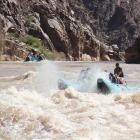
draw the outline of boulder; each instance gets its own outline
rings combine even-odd
[[[101,59],[104,61],[110,61],[111,60],[109,56],[105,54],[106,55],[103,55]]]
[[[90,58],[93,60],[91,61],[97,61],[97,58],[95,57]]]
[[[90,55],[86,54],[82,54],[82,56],[81,60],[84,61],[92,61],[92,59]]]
[[[11,59],[9,55],[1,55],[0,57],[0,61],[11,61]]]

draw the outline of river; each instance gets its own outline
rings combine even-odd
[[[57,80],[62,77],[70,80],[77,79],[81,70],[89,67],[93,69],[93,74],[100,76],[100,72],[105,70],[112,72],[114,68],[115,62],[109,63],[102,62],[98,63],[92,62],[53,62],[49,61],[47,62],[38,63],[10,62],[0,62],[0,140],[71,140],[133,140],[140,140],[140,90],[128,92],[124,91],[121,93],[114,93],[107,95],[98,94],[94,92],[79,92],[71,88],[61,91],[57,89]],[[123,69],[127,83],[138,87],[140,83],[140,65],[130,65],[122,63],[120,64]]]

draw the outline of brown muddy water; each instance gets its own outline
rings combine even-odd
[[[140,140],[140,92],[139,90],[128,93],[125,90],[121,93],[114,93],[107,95],[98,94],[94,92],[86,93],[87,92],[82,93],[70,88],[60,91],[57,88],[57,80],[62,77],[66,79],[77,79],[81,70],[89,67],[93,69],[93,74],[100,76],[100,72],[106,70],[112,73],[115,63],[110,63],[70,62],[49,62],[35,63],[13,62],[0,62],[0,140],[71,140],[133,140]],[[140,82],[140,65],[128,65],[122,63],[121,66],[125,74],[125,78],[128,83],[135,86],[139,86]]]

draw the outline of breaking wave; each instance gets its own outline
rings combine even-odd
[[[23,74],[19,76],[11,77],[0,79],[0,81],[6,80],[6,82],[10,82],[14,80],[16,81],[20,81],[22,86],[19,87],[14,85],[0,90],[0,139],[3,140],[67,140],[110,140],[114,139],[125,140],[139,140],[140,138],[140,92],[130,93],[110,94],[106,96],[101,94],[93,93],[82,93],[70,88],[61,91],[57,89],[57,81],[62,75],[62,70],[60,73],[60,68],[50,62],[44,64],[34,72],[30,72]],[[28,88],[24,88],[26,84],[30,84]],[[72,73],[78,77],[75,72]]]
[[[0,138],[3,140],[14,140],[18,139],[25,140],[31,139],[38,140],[57,139],[55,140],[64,139],[69,140],[73,139],[79,140],[83,139],[88,140],[99,140],[103,139],[105,140],[118,139],[123,140],[140,139],[140,134],[139,130],[140,128],[140,92],[132,95],[115,95],[111,94],[107,96],[95,94],[87,93],[80,93],[71,89],[60,91],[56,91],[52,96],[46,97],[34,91],[24,90],[18,90],[12,86],[11,88],[4,90],[0,91]]]

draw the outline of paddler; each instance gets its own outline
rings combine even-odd
[[[116,68],[114,70],[114,74],[117,78],[117,83],[120,84],[124,84],[125,83],[123,71],[121,67],[120,68],[119,63],[116,63]]]

